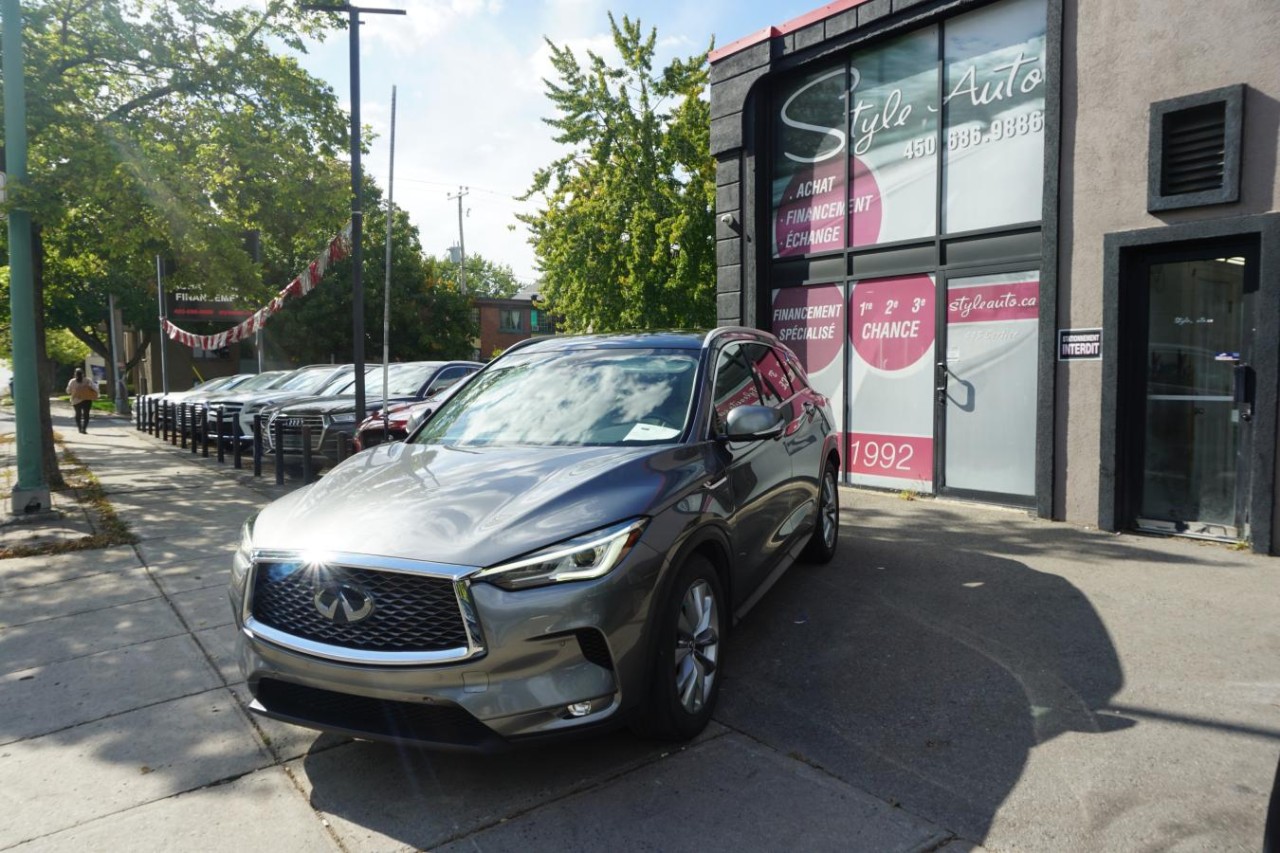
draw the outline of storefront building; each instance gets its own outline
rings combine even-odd
[[[1275,553],[1277,380],[1280,357],[1280,191],[1280,66],[1274,59],[1280,24],[1274,0],[1237,0],[1226,8],[1201,0],[837,0],[812,13],[726,45],[712,53],[712,151],[717,159],[718,320],[770,329],[795,349],[843,419],[845,479],[852,484],[1029,507],[1040,516],[1103,527],[1209,537]]]

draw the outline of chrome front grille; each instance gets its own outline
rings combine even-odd
[[[413,573],[339,565],[314,566],[301,560],[262,560],[255,565],[250,614],[257,626],[264,626],[281,635],[334,649],[383,654],[428,654],[453,653],[451,657],[462,657],[475,652],[475,638],[469,635],[467,621],[453,579]],[[336,592],[344,591],[346,605],[336,601]],[[359,613],[364,602],[372,604],[366,616]]]
[[[320,451],[324,425],[323,415],[317,414],[295,414],[277,413],[269,419],[266,440],[267,448],[274,450],[277,439],[281,440],[284,452],[290,454],[300,454],[302,450],[302,433],[304,425],[310,428],[310,441],[312,452]]]

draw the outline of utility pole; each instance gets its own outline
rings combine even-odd
[[[360,97],[360,69],[359,30],[361,14],[381,14],[406,15],[404,9],[361,8],[346,4],[304,4],[299,7],[306,11],[347,12],[349,19],[350,72],[351,98],[351,128],[350,139],[352,202],[352,270],[353,358],[355,370],[355,410],[358,422],[364,418],[365,403],[364,307],[362,273],[362,195]]]
[[[459,243],[460,260],[459,267],[459,289],[462,294],[466,295],[465,272],[465,243],[463,235],[463,213],[462,200],[469,192],[467,187],[460,186],[458,193],[448,195],[449,200],[458,199]]]
[[[394,215],[393,190],[394,182],[395,133],[396,117],[396,88],[393,84],[391,99],[391,121],[386,223],[383,334],[383,367],[382,410],[384,433],[387,429],[389,380],[389,336],[392,254],[392,226]]]
[[[157,297],[160,334],[157,343],[159,349],[161,373],[161,385],[164,396],[169,394],[166,353],[167,347],[166,320],[163,279],[163,264],[161,256],[156,254]]]
[[[42,471],[42,439],[38,408],[39,394],[36,347],[31,215],[28,210],[14,208],[8,213],[11,319],[15,417],[15,444],[18,479],[11,493],[11,512],[16,515],[49,510],[51,506],[49,489]],[[21,188],[27,179],[27,138],[21,9],[19,0],[0,0],[0,45],[3,51],[3,77],[6,183]]]

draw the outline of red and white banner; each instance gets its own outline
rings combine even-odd
[[[324,251],[270,301],[237,326],[215,335],[199,335],[188,332],[176,326],[166,318],[163,325],[166,336],[189,347],[207,350],[217,350],[250,337],[262,329],[267,319],[282,308],[286,299],[308,294],[316,287],[327,272],[330,265],[349,256],[351,249],[352,225],[349,221],[337,236],[331,239]]]

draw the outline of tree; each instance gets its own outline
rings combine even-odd
[[[465,270],[465,283],[467,296],[483,298],[509,298],[515,295],[521,288],[520,282],[516,279],[510,266],[490,261],[477,254],[471,254],[466,257]],[[458,263],[449,259],[440,259],[441,275],[448,280],[458,281]]]
[[[442,261],[424,256],[418,230],[399,208],[393,220],[390,335],[390,358],[399,361],[470,358],[478,330],[471,319],[470,300],[457,291],[456,278]],[[318,288],[306,296],[290,302],[268,322],[268,331],[272,341],[301,362],[345,361],[352,351],[351,259],[337,263]],[[381,362],[385,271],[385,210],[378,188],[367,183],[364,194],[366,202],[365,303],[365,356],[368,363]]]
[[[81,364],[90,353],[90,348],[69,331],[64,329],[46,330],[46,357],[51,361],[57,364],[67,366]]]
[[[558,81],[543,80],[558,115],[543,120],[557,130],[555,140],[570,149],[552,164],[537,171],[526,198],[541,196],[543,208],[518,217],[529,226],[545,282],[539,293],[567,331],[706,326],[715,322],[714,206],[715,164],[709,153],[709,105],[702,97],[708,81],[707,53],[673,61],[656,75],[653,69],[656,29],[643,34],[640,23],[624,16],[620,24],[609,15],[613,41],[621,57],[621,67],[610,67],[601,56],[589,51],[584,69],[569,48],[548,41]]]
[[[319,36],[328,20],[301,12],[294,0],[270,0],[261,8],[231,9],[202,0],[29,0],[23,4],[28,111],[29,177],[24,186],[11,188],[11,198],[33,213],[36,299],[46,308],[36,331],[39,348],[45,324],[65,328],[105,358],[110,353],[104,334],[108,294],[114,294],[127,324],[149,331],[155,328],[154,258],[159,254],[175,260],[174,286],[211,286],[259,304],[280,277],[260,273],[297,268],[345,221],[344,169],[336,154],[344,149],[347,123],[331,89],[302,70],[294,59],[273,53],[273,43],[301,51],[303,35]],[[58,482],[44,388],[41,396],[46,478]],[[243,250],[243,231],[261,229],[267,264],[258,269]]]

